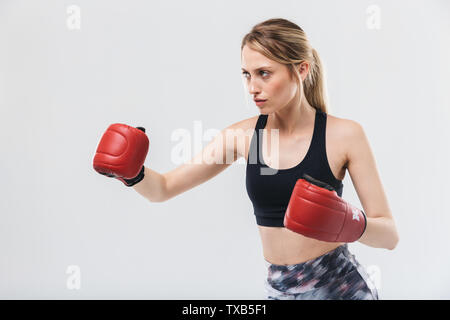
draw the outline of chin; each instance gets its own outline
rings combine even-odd
[[[270,109],[264,108],[259,108],[259,110],[260,114],[265,115],[267,115],[271,113]]]

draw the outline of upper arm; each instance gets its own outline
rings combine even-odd
[[[354,121],[348,120],[346,133],[348,142],[347,157],[347,167],[353,184],[367,217],[385,217],[392,218],[392,216],[379,174],[376,166],[376,162],[366,135],[361,125]]]
[[[163,175],[165,179],[165,189],[166,199],[169,199],[196,186],[207,181],[226,169],[241,156],[239,145],[243,139],[243,127],[245,120],[234,124],[222,130],[207,144],[205,148],[191,159],[191,160],[168,172]]]

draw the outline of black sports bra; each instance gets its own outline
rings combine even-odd
[[[250,146],[246,170],[246,187],[249,198],[252,202],[257,224],[261,226],[284,227],[283,222],[286,209],[290,199],[291,194],[296,182],[305,173],[316,179],[320,180],[329,184],[334,187],[338,195],[342,197],[343,186],[342,181],[335,178],[330,168],[326,154],[325,137],[327,114],[320,110],[316,109],[313,137],[306,155],[302,161],[296,166],[291,168],[278,170],[271,168],[265,164],[262,155],[261,149],[262,134],[267,122],[268,115],[260,115],[257,122]]]

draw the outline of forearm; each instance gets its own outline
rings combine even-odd
[[[163,202],[166,198],[166,186],[165,179],[163,175],[144,166],[144,179],[132,187],[137,191],[137,192],[147,199],[152,202]]]
[[[398,234],[393,220],[389,218],[384,217],[380,217],[370,218],[368,216],[366,229],[362,237],[358,241],[369,246],[377,248],[385,248],[391,250],[395,248],[399,240]]]

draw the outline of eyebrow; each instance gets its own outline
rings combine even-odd
[[[257,71],[264,69],[272,69],[272,67],[270,66],[264,66],[260,67],[254,70]],[[242,68],[240,68],[244,71],[248,71],[246,69]]]

